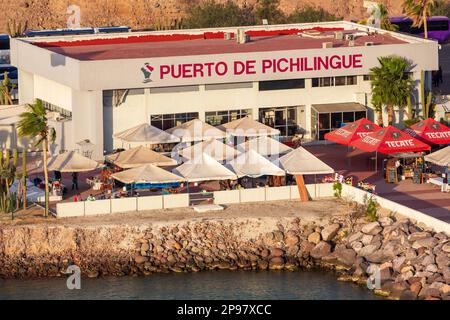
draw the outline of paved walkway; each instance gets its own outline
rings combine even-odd
[[[374,155],[357,150],[349,152],[347,146],[335,145],[308,146],[307,149],[332,167],[341,174],[345,176],[353,176],[355,185],[359,181],[364,180],[376,184],[376,190],[378,195],[422,212],[444,221],[450,223],[450,193],[442,193],[439,187],[429,184],[413,184],[411,178],[396,184],[390,184],[385,182],[382,176],[381,170],[382,154],[378,162],[380,171],[374,173],[373,168],[369,169],[369,163],[368,158]]]

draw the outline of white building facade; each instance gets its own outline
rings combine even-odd
[[[53,151],[79,149],[77,142],[88,139],[93,147],[93,158],[101,159],[105,153],[123,145],[114,139],[113,134],[146,122],[166,130],[182,122],[195,118],[217,125],[248,115],[281,131],[281,138],[289,137],[300,130],[310,139],[321,140],[325,133],[338,127],[344,122],[350,122],[365,116],[374,119],[371,103],[370,69],[379,65],[378,57],[396,55],[408,58],[413,64],[412,75],[419,93],[420,71],[426,71],[426,85],[430,85],[429,72],[438,69],[438,43],[346,22],[246,27],[244,31],[264,34],[251,37],[249,42],[238,44],[233,40],[225,40],[236,28],[150,32],[123,34],[93,35],[13,39],[11,45],[11,61],[19,70],[19,104],[28,103],[37,98],[42,99],[57,116],[58,139]],[[204,32],[225,34],[224,39],[189,39],[165,41],[142,41],[150,36],[170,37],[174,34],[179,36],[207,34]],[[283,30],[314,30],[296,34],[285,35]],[[402,121],[402,111],[397,111],[395,122]],[[414,100],[420,101],[418,92]]]

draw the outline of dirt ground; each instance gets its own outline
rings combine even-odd
[[[331,216],[337,216],[342,215],[350,210],[349,205],[331,198],[327,200],[321,200],[305,202],[295,201],[279,201],[259,203],[252,203],[226,206],[225,210],[203,213],[195,212],[192,207],[188,208],[170,209],[122,213],[85,217],[63,218],[58,219],[52,216],[44,218],[42,209],[37,207],[30,208],[25,213],[24,211],[16,213],[14,220],[11,220],[11,215],[2,214],[0,218],[0,227],[16,225],[42,224],[76,226],[93,226],[113,224],[125,224],[134,225],[146,223],[159,223],[182,222],[183,220],[212,219],[217,220],[234,218],[238,219],[257,218],[275,218],[273,219],[298,217],[303,220],[318,220],[327,219]]]

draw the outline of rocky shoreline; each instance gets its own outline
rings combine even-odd
[[[194,219],[173,223],[152,224],[135,226],[117,225],[80,228],[64,226],[18,226],[0,229],[0,278],[22,278],[64,276],[68,266],[74,264],[80,267],[82,274],[89,277],[134,275],[147,276],[157,272],[197,272],[207,270],[290,270],[321,268],[335,270],[339,280],[350,281],[365,285],[369,276],[379,277],[379,284],[375,278],[369,282],[381,285],[374,289],[374,293],[393,299],[450,299],[450,241],[448,235],[434,232],[409,220],[392,215],[383,217],[372,223],[362,218],[351,221],[346,217],[332,217],[325,221],[304,221],[299,217],[278,219],[261,218],[247,219]]]

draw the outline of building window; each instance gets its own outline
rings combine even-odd
[[[251,82],[243,82],[239,83],[233,83],[213,84],[206,84],[205,86],[205,90],[207,91],[216,90],[220,90],[239,89],[244,89],[253,88],[253,83]]]
[[[162,130],[166,130],[174,127],[179,125],[183,123],[194,119],[198,119],[198,115],[197,111],[192,113],[185,113],[169,114],[155,115],[151,115],[150,122],[151,125],[156,127]]]
[[[357,76],[341,76],[337,77],[328,77],[316,78],[312,78],[312,87],[326,87],[337,86],[356,85],[357,83]]]
[[[264,108],[259,109],[259,121],[267,125],[276,129],[280,130],[280,136],[286,137],[287,136],[292,136],[298,133],[299,128],[297,118],[300,113],[299,108],[300,107],[295,106],[291,107]]]
[[[251,109],[244,109],[242,110],[234,110],[220,111],[206,112],[205,115],[205,122],[211,125],[216,126],[224,124],[228,122],[236,120],[251,114]]]
[[[305,88],[305,80],[303,79],[292,79],[288,80],[284,80],[266,81],[260,81],[259,84],[259,91],[281,90],[294,89],[301,89]]]
[[[374,79],[375,78],[371,75],[364,75],[363,78],[364,81],[373,81]]]
[[[330,132],[339,128],[344,124],[356,121],[367,116],[367,111],[359,111],[337,112],[328,112],[320,113],[313,109],[311,111],[311,129],[312,137],[319,140],[323,140],[326,133]]]

